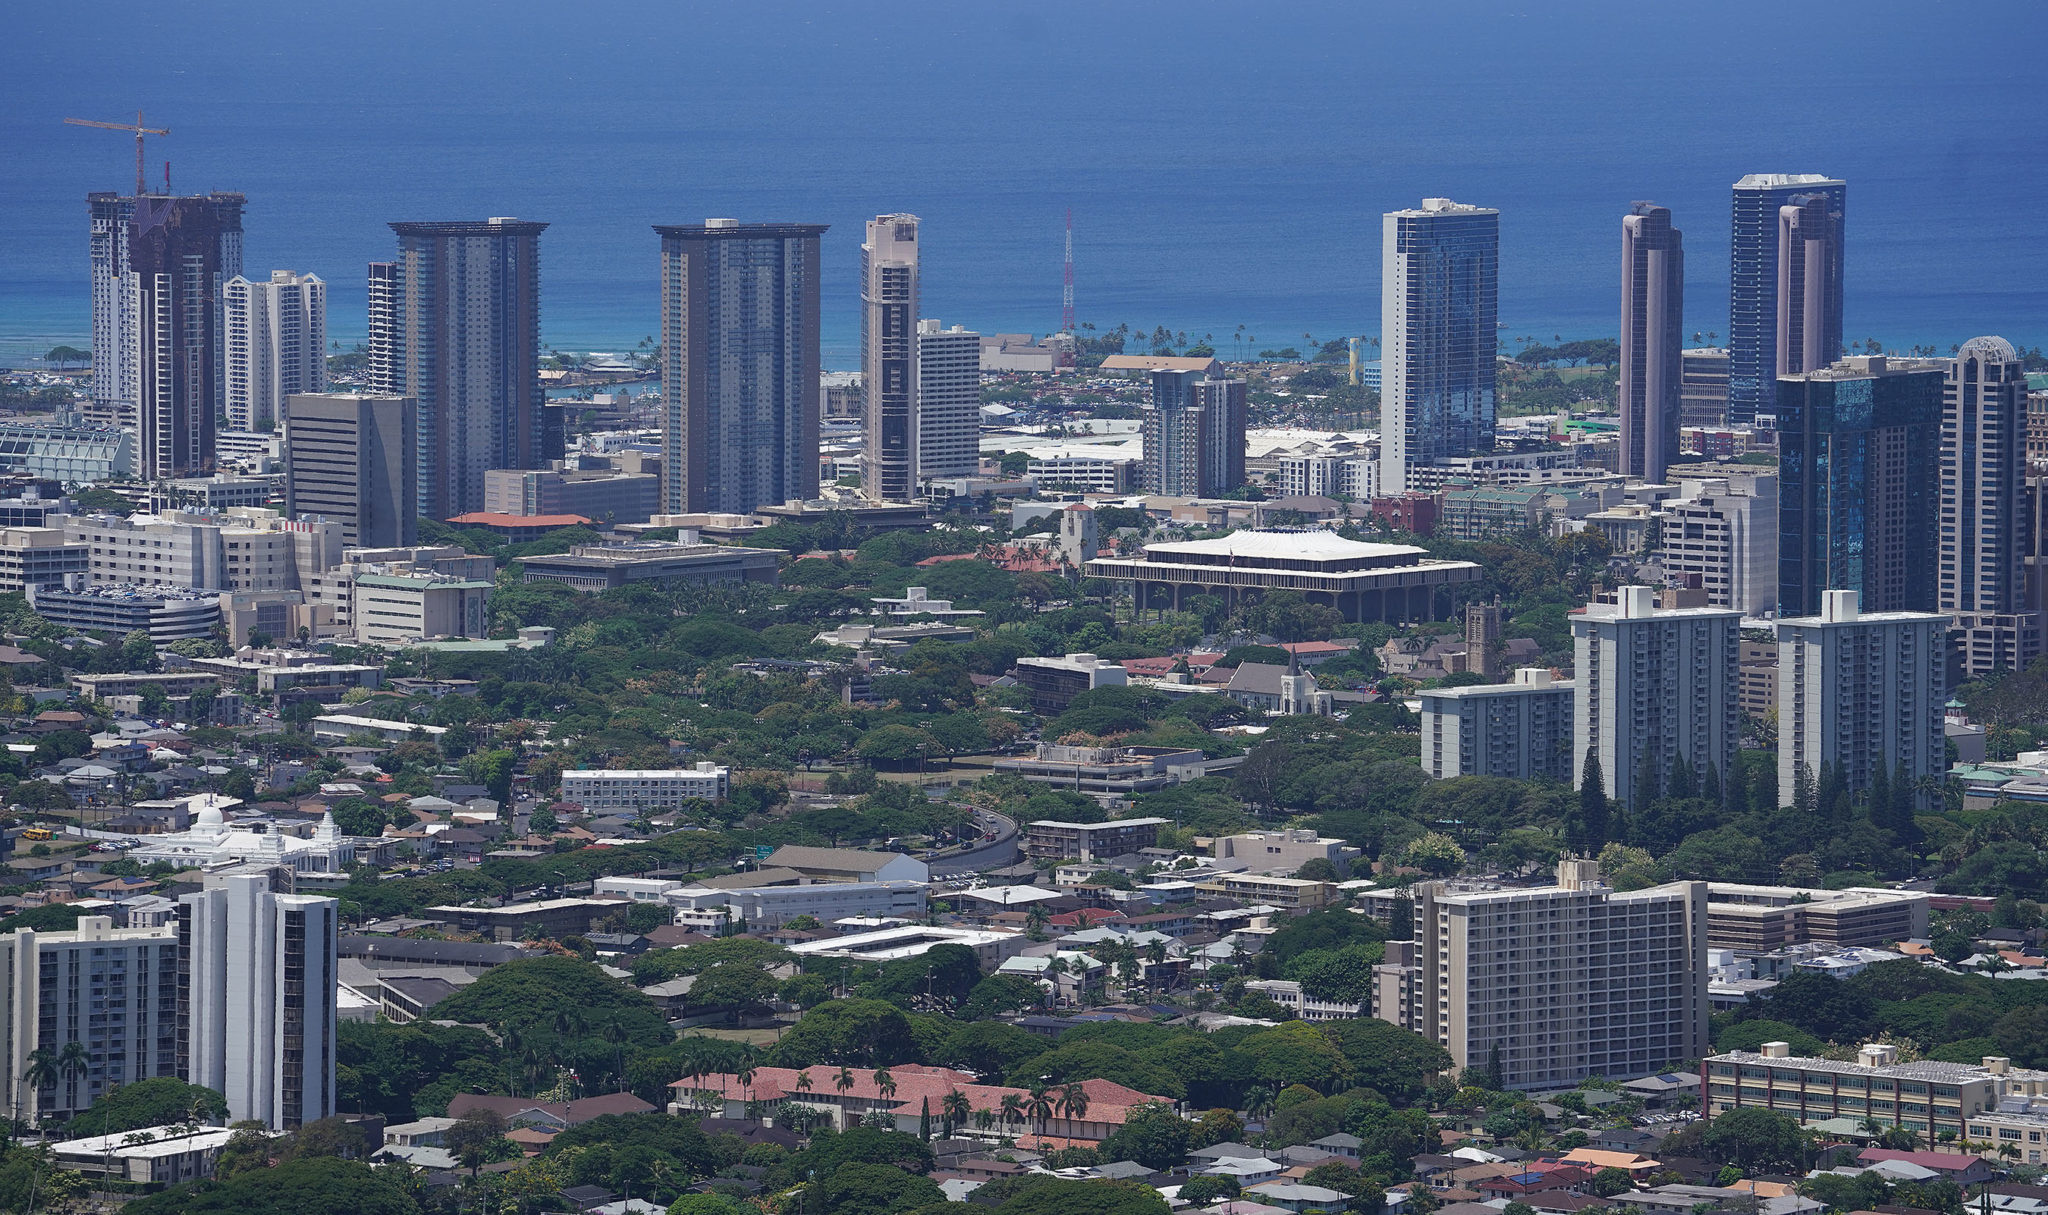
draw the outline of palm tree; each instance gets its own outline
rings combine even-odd
[[[1154,940],[1148,946],[1146,952],[1146,959],[1152,969],[1163,968],[1168,956],[1166,946],[1162,940]]]
[[[995,1112],[987,1108],[982,1108],[974,1111],[973,1117],[976,1127],[984,1132],[989,1130],[996,1124],[997,1118]]]
[[[893,1098],[897,1091],[897,1085],[892,1076],[886,1068],[878,1068],[873,1071],[872,1078],[880,1095],[885,1098]]]
[[[1858,1129],[1873,1138],[1882,1134],[1886,1128],[1882,1122],[1873,1116],[1866,1115],[1858,1124]]]
[[[956,1126],[964,1125],[972,1112],[970,1100],[956,1088],[951,1090],[942,1097],[941,1110],[946,1137],[950,1139]]]
[[[743,1094],[748,1104],[752,1105],[751,1090],[751,1085],[756,1073],[753,1063],[749,1061],[742,1061],[736,1071],[736,1078],[743,1088]]]
[[[1017,1092],[1005,1093],[1000,1103],[1001,1116],[1004,1123],[1023,1123],[1025,1119],[1024,1099]]]
[[[1090,1102],[1082,1084],[1077,1082],[1069,1082],[1062,1087],[1058,1096],[1059,1103],[1069,1123],[1077,1122],[1087,1113]]]
[[[1260,1119],[1271,1113],[1274,1105],[1274,1093],[1269,1087],[1257,1086],[1248,1091],[1245,1096],[1244,1113],[1251,1119]]]
[[[2017,1144],[2010,1142],[2001,1142],[1996,1151],[2001,1158],[2009,1160],[2017,1160],[2021,1154],[2021,1150]]]
[[[28,1091],[39,1096],[40,1090],[52,1087],[57,1083],[58,1077],[55,1054],[46,1048],[38,1048],[30,1053],[21,1081]],[[33,1118],[36,1111],[32,1108],[29,1112]]]
[[[90,1058],[88,1051],[81,1042],[74,1040],[66,1043],[57,1056],[55,1062],[56,1067],[66,1082],[73,1109],[78,1107],[77,1079],[89,1070]]]
[[[1031,1118],[1039,1124],[1039,1135],[1042,1140],[1047,1134],[1049,1122],[1054,1112],[1054,1102],[1043,1084],[1032,1087],[1026,1105],[1026,1109]]]
[[[814,1085],[808,1068],[799,1071],[795,1083],[797,1090],[801,1092],[809,1092]]]
[[[835,1087],[842,1095],[854,1087],[855,1080],[849,1068],[842,1065],[835,1077]]]
[[[625,1086],[625,1076],[623,1060],[623,1048],[629,1037],[629,1033],[618,1016],[615,1015],[608,1019],[601,1032],[603,1038],[614,1045],[616,1054],[616,1072],[618,1079],[618,1091],[623,1091]]]

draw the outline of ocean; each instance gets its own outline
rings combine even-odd
[[[1456,1],[1266,4],[1117,2],[840,4],[359,0],[343,5],[105,0],[90,7],[18,3],[0,12],[12,69],[0,78],[0,363],[89,339],[85,192],[132,187],[132,139],[61,123],[67,115],[117,121],[139,109],[173,135],[149,141],[151,181],[168,157],[176,190],[246,192],[245,269],[312,271],[330,282],[330,335],[347,345],[363,337],[363,264],[392,254],[388,221],[519,216],[551,223],[542,243],[544,341],[559,350],[624,351],[658,328],[656,225],[719,216],[826,223],[823,344],[828,368],[858,364],[857,266],[863,219],[901,210],[923,217],[923,315],[987,331],[1044,333],[1059,326],[1064,215],[1073,212],[1077,317],[1085,323],[1212,335],[1225,355],[1379,331],[1380,214],[1437,195],[1502,209],[1502,336],[1586,337],[1616,332],[1620,216],[1639,198],[1670,206],[1687,242],[1687,334],[1726,336],[1729,185],[1746,172],[1822,172],[1848,180],[1847,337],[1942,348],[1983,332],[2048,345],[2048,159],[2039,154],[2046,100],[2020,69],[2048,29],[2048,7],[2022,2],[1461,3]]]

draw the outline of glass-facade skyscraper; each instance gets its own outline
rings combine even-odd
[[[1805,287],[1817,306],[1832,307],[1832,318],[1822,318],[1822,330],[1832,332],[1832,342],[1813,366],[1823,366],[1840,354],[1842,282],[1841,243],[1847,183],[1817,174],[1751,174],[1733,185],[1730,287],[1728,425],[1751,426],[1760,414],[1768,418],[1775,395],[1775,380],[1783,371],[1808,371],[1808,366],[1780,366],[1780,233],[1783,208],[1821,198],[1832,221],[1833,256],[1824,269],[1830,280]]]
[[[1682,232],[1672,227],[1669,209],[1645,202],[1636,204],[1623,220],[1619,394],[1621,451],[1620,470],[1625,475],[1658,483],[1678,456],[1682,373],[1682,315],[1684,272]]]
[[[1444,458],[1487,453],[1494,444],[1496,378],[1499,211],[1432,197],[1419,208],[1388,213],[1384,216],[1382,278],[1383,369],[1382,374],[1382,480],[1391,494],[1411,489],[1409,470]]]
[[[1779,617],[1819,616],[1825,590],[1857,590],[1865,611],[1933,611],[1937,605],[1943,398],[1948,361],[1887,359],[1877,356],[1848,358],[1823,369],[1780,378],[1775,397],[1780,457]]]
[[[662,513],[709,512],[749,513],[761,506],[815,498],[818,492],[820,395],[820,239],[827,226],[712,219],[701,225],[656,226],[662,256],[662,364],[665,410]]]

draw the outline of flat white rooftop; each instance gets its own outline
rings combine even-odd
[[[1428,550],[1414,546],[1352,541],[1328,530],[1241,530],[1222,537],[1192,541],[1148,544],[1144,549],[1147,554],[1161,553],[1171,555],[1249,557],[1276,557],[1317,560],[1339,560],[1401,556],[1424,557]]]

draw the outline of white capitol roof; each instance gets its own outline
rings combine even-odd
[[[1328,560],[1400,556],[1425,556],[1428,550],[1414,546],[1353,541],[1327,530],[1241,530],[1218,538],[1146,545],[1146,552],[1194,556],[1269,557]]]

